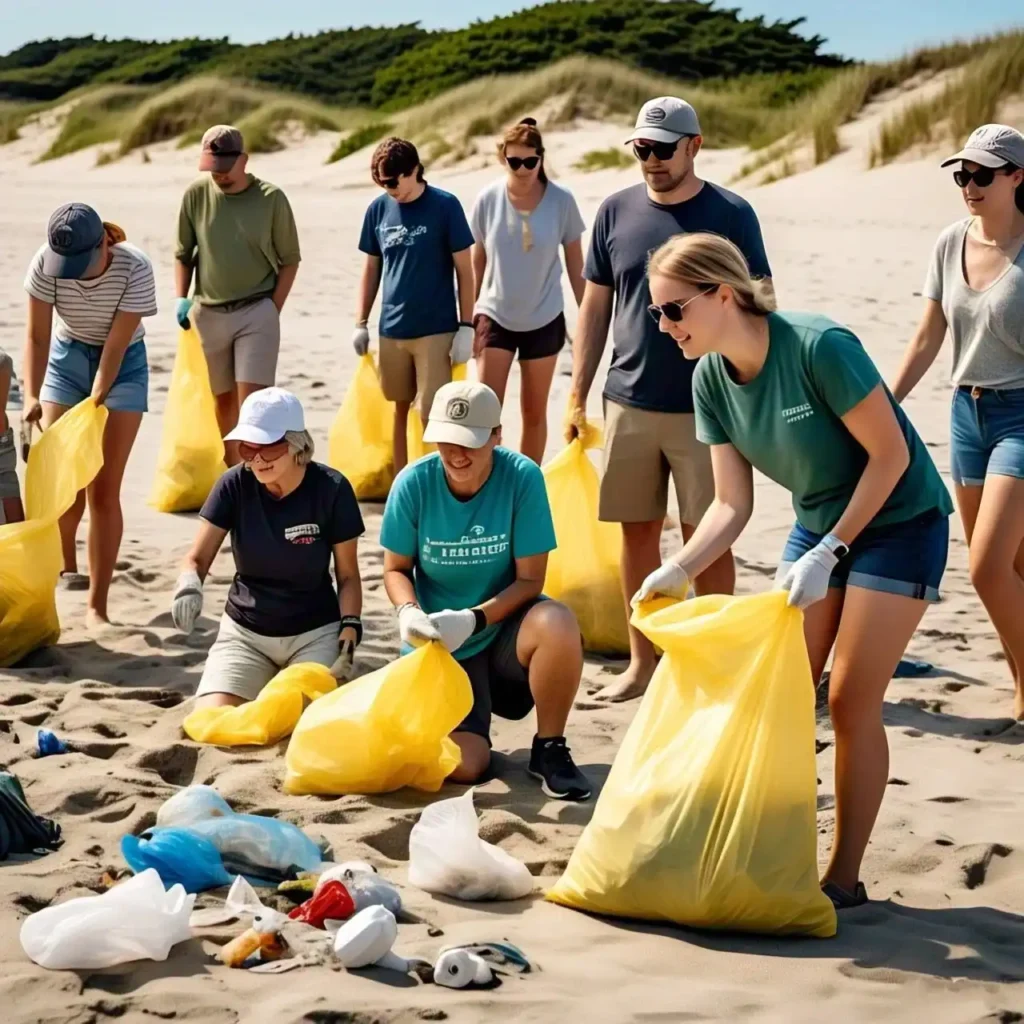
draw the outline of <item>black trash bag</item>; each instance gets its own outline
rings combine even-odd
[[[12,774],[0,771],[0,860],[6,860],[11,854],[25,854],[57,849],[62,843],[60,826],[51,820],[36,815],[28,805],[19,780]]]

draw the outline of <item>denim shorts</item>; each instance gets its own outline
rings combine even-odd
[[[40,396],[41,401],[72,407],[90,396],[103,352],[103,347],[80,342],[55,339],[52,345]],[[125,352],[118,375],[104,403],[109,410],[144,413],[148,411],[148,386],[149,378],[146,346],[144,339],[130,345]]]
[[[935,509],[903,523],[868,528],[860,534],[832,573],[830,587],[844,588],[848,585],[933,602],[939,601],[939,588],[947,561],[949,534],[948,516]],[[776,578],[780,580],[795,561],[818,544],[824,535],[813,533],[796,522],[786,543]]]
[[[958,387],[954,393],[951,415],[951,470],[954,483],[963,486],[982,486],[988,474],[1024,479],[1024,388],[998,390]]]

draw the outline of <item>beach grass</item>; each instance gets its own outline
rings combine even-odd
[[[40,161],[55,159],[94,145],[116,141],[132,118],[133,113],[152,92],[149,88],[138,86],[111,85],[99,87],[88,92],[72,103],[60,126],[58,133],[48,148],[40,157]]]
[[[626,168],[632,166],[634,162],[625,148],[608,147],[604,149],[592,150],[585,152],[578,161],[573,164],[574,169],[587,172],[609,169]]]
[[[377,141],[387,135],[392,129],[392,124],[388,122],[378,121],[371,122],[358,127],[342,138],[328,158],[328,163],[334,163]]]

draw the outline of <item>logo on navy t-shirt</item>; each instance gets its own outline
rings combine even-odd
[[[315,523],[309,523],[285,528],[284,533],[285,539],[294,544],[300,544],[307,545],[315,543],[320,534],[320,526]]]

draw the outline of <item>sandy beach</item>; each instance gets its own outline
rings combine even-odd
[[[539,892],[557,878],[594,806],[550,802],[525,772],[533,723],[496,722],[497,777],[476,791],[483,836],[524,861],[540,882],[535,898],[508,904],[466,904],[437,899],[407,885],[408,835],[429,796],[407,790],[384,797],[299,798],[282,793],[283,747],[230,750],[194,744],[180,731],[234,571],[226,546],[212,569],[200,625],[186,642],[170,624],[170,596],[196,517],[160,515],[147,506],[177,334],[173,316],[172,244],[179,196],[195,175],[196,152],[163,145],[97,169],[94,150],[33,166],[46,138],[28,129],[23,139],[0,149],[0,171],[9,201],[0,210],[0,342],[21,370],[25,299],[21,281],[53,208],[71,199],[88,202],[150,255],[156,269],[160,313],[146,323],[151,372],[150,407],[130,462],[123,495],[126,529],[110,603],[118,628],[95,640],[83,628],[84,594],[58,594],[63,638],[16,669],[0,670],[0,761],[22,780],[32,808],[63,826],[65,845],[47,857],[0,864],[0,1019],[7,1024],[139,1024],[162,1020],[207,1024],[457,1021],[585,1021],[920,1022],[1024,1021],[1024,729],[1009,718],[1013,694],[996,635],[970,585],[962,530],[955,515],[943,602],[929,610],[908,652],[935,664],[930,676],[891,683],[885,707],[892,775],[862,876],[874,903],[841,915],[839,935],[832,940],[787,940],[711,934],[596,919],[543,902]],[[374,970],[356,975],[322,965],[279,976],[232,971],[210,960],[231,925],[177,946],[165,963],[139,962],[99,972],[48,972],[32,964],[19,948],[18,927],[28,912],[98,890],[104,869],[123,866],[119,837],[151,826],[160,803],[187,783],[211,783],[238,810],[280,816],[331,842],[337,859],[364,858],[404,888],[405,903],[424,923],[402,925],[397,949],[405,955],[433,955],[442,944],[506,937],[520,946],[541,970],[491,991],[454,992]],[[761,188],[739,187],[759,213],[781,307],[823,312],[852,327],[890,380],[919,315],[926,262],[939,230],[964,214],[958,191],[932,153],[867,172],[864,147],[882,111],[878,104],[843,131],[848,150],[819,168]],[[367,178],[367,153],[325,166],[336,137],[324,133],[273,155],[252,157],[251,170],[286,189],[299,225],[304,260],[283,317],[279,383],[299,394],[324,460],[328,428],[356,364],[349,340],[360,256],[356,247],[363,211],[377,191]],[[589,659],[568,735],[576,761],[600,785],[638,704],[605,707],[587,698],[626,663]],[[582,152],[621,143],[622,127],[592,123],[545,136],[552,174],[575,192],[588,227],[604,196],[640,179],[635,169],[579,173],[571,166]],[[366,636],[356,659],[360,673],[381,667],[397,653],[397,627],[382,586],[381,506],[367,505],[361,550]],[[741,594],[767,589],[793,517],[787,494],[758,477],[754,518],[737,546]],[[906,406],[948,484],[948,349]],[[819,857],[826,857],[833,827],[831,727],[818,713]],[[427,175],[466,206],[500,169],[477,162]],[[571,357],[564,350],[551,399],[549,457],[559,450]],[[697,162],[700,175],[725,184],[744,159],[740,151],[706,150]],[[38,726],[53,730],[76,748],[68,756],[32,757]],[[518,442],[518,371],[514,371],[506,402],[505,443]],[[577,313],[566,285],[566,312],[571,334]],[[600,386],[594,386],[590,409],[600,413]],[[665,550],[678,544],[678,531],[666,531]]]

